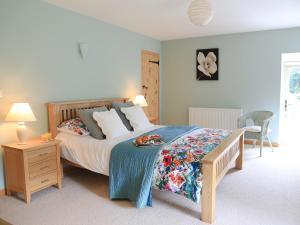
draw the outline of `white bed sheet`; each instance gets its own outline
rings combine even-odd
[[[61,146],[62,151],[61,155],[62,157],[87,169],[105,175],[109,176],[109,163],[111,151],[115,145],[119,143],[136,137],[146,132],[162,127],[163,126],[155,125],[151,127],[144,130],[139,131],[131,132],[130,133],[111,140],[98,140],[90,136],[77,136],[70,134],[60,132],[55,138],[62,141]]]

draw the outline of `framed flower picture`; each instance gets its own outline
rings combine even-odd
[[[197,72],[196,76],[197,80],[218,80],[218,69],[219,71],[218,64],[218,55],[219,49],[217,48],[213,48],[215,49],[200,49],[196,50],[196,59],[197,61],[196,66]]]

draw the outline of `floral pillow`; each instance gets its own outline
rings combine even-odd
[[[58,129],[58,131],[75,135],[80,136],[86,136],[90,134],[87,128],[80,118],[74,118],[76,119],[71,119],[63,122],[57,127]]]

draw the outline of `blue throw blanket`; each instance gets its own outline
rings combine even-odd
[[[152,196],[151,187],[154,168],[155,163],[162,146],[151,146],[137,147],[132,143],[135,138],[116,144],[111,153],[109,169],[109,191],[110,199],[127,199],[135,203],[137,208],[141,208],[152,205]],[[170,126],[168,127],[159,128],[143,135],[159,134],[166,144],[170,143],[180,137],[198,128],[194,126]]]

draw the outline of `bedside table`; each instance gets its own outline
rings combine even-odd
[[[42,142],[39,140],[31,140],[25,145],[14,144],[2,145],[4,152],[5,175],[6,179],[6,187],[7,195],[9,195],[13,192],[23,193],[25,202],[28,203],[31,201],[31,194],[38,191],[53,185],[56,185],[60,189],[62,185],[61,180],[60,152],[59,141]]]

